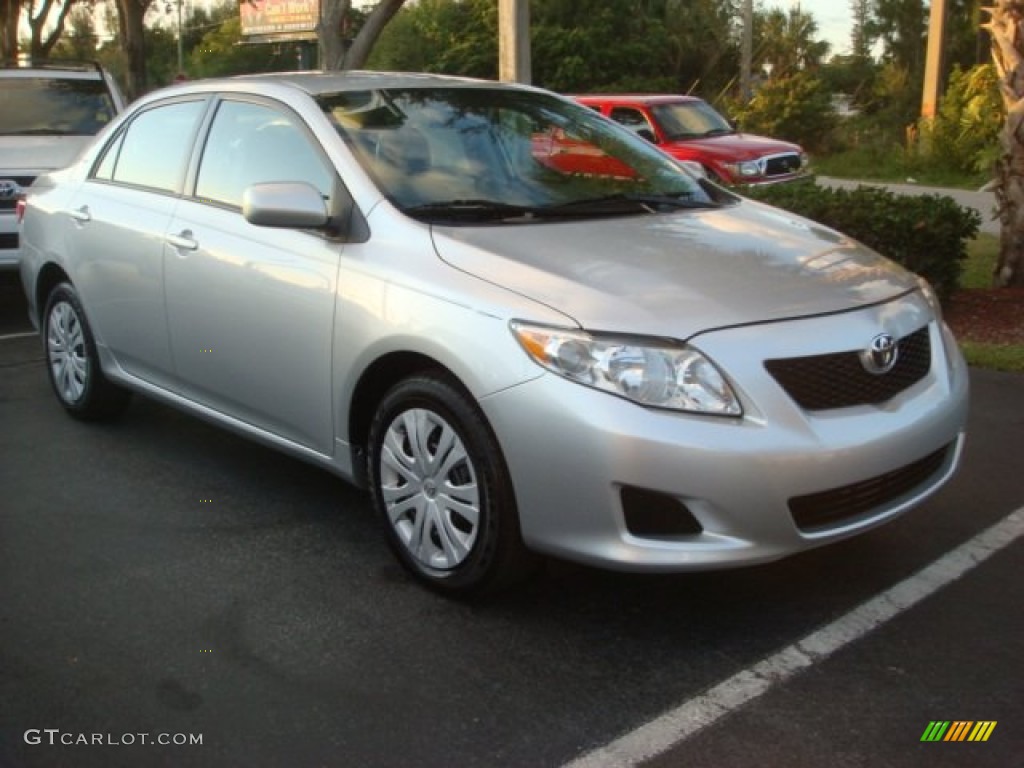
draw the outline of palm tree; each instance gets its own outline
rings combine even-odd
[[[755,69],[766,69],[774,77],[785,77],[820,66],[830,49],[828,42],[817,38],[818,26],[812,14],[806,13],[797,6],[787,12],[776,9],[760,15],[760,24],[755,24],[755,48],[754,61]]]
[[[1024,286],[1024,42],[1018,34],[1018,27],[1024,17],[1024,0],[994,0],[992,7],[982,9],[990,14],[990,21],[982,26],[990,32],[992,43],[992,55],[1000,80],[1000,88],[1007,111],[1007,118],[1001,137],[1001,153],[996,165],[995,191],[1001,223],[1001,249],[993,277],[995,286]]]

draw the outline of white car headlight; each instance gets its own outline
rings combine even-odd
[[[546,369],[575,382],[626,398],[642,405],[712,415],[739,416],[743,411],[734,391],[712,362],[697,350],[687,346],[675,347],[657,343],[653,340],[589,334],[579,331],[531,325],[515,321],[510,324],[512,332],[529,356]]]

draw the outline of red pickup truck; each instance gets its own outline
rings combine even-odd
[[[799,145],[736,131],[728,121],[703,100],[695,97],[678,95],[602,95],[574,96],[579,102],[590,107],[651,141],[664,151],[679,160],[698,163],[710,179],[732,185],[760,185],[810,178],[809,159]]]

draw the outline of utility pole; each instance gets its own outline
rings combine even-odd
[[[753,14],[753,5],[752,0],[744,0],[741,46],[741,67],[740,80],[741,102],[745,104],[750,101],[752,94],[751,72],[752,68],[753,36],[752,32]]]
[[[182,7],[184,0],[177,0],[177,75],[180,76],[184,74],[182,28]]]
[[[931,0],[925,73],[921,112],[922,118],[931,119],[935,117],[940,98],[941,76],[945,45],[944,37],[947,12],[947,0]]]
[[[529,31],[529,0],[498,0],[499,66],[499,80],[507,82],[517,82],[527,84],[531,82],[530,40]]]

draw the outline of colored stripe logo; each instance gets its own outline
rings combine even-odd
[[[930,721],[920,740],[924,742],[935,742],[939,741],[956,742],[970,741],[975,742],[983,742],[988,740],[998,721]]]

